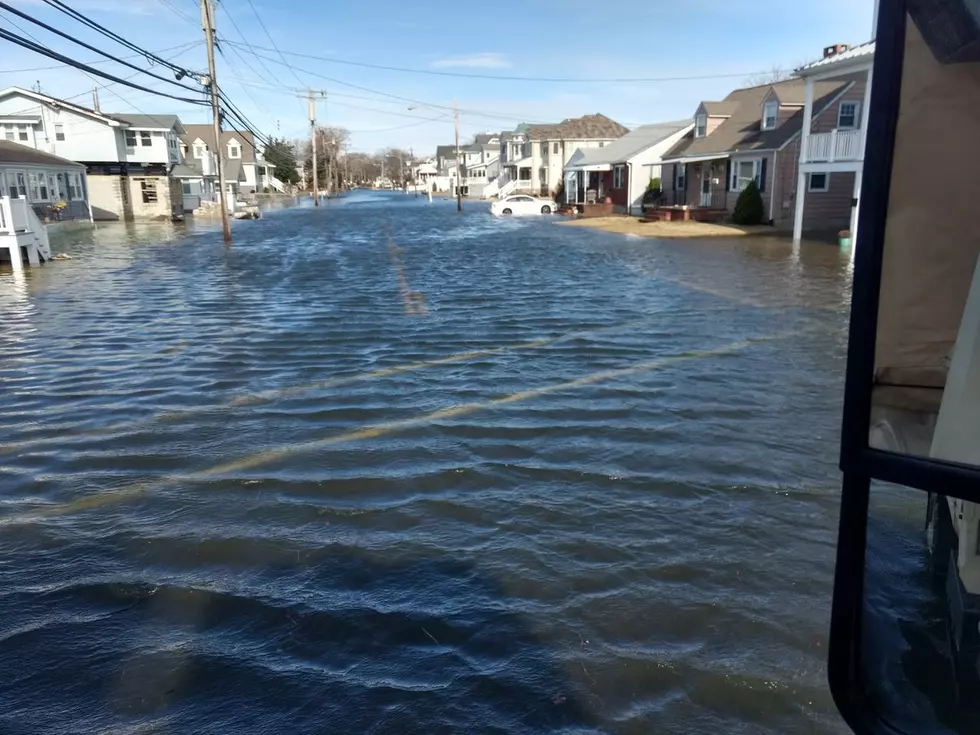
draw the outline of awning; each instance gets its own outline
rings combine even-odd
[[[726,159],[730,158],[730,152],[721,152],[719,153],[714,153],[690,156],[682,156],[677,158],[665,159],[661,162],[665,164],[680,163],[694,163],[713,160]]]
[[[566,166],[566,171],[600,172],[606,171],[610,171],[612,167],[611,164],[605,163],[601,164],[596,164],[576,165]]]

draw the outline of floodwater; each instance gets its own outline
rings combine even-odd
[[[844,733],[824,680],[839,480],[836,468],[850,278],[849,257],[834,246],[769,239],[660,241],[558,226],[553,218],[492,219],[483,203],[426,202],[403,194],[356,192],[314,211],[309,202],[234,225],[234,245],[226,250],[214,225],[118,225],[64,230],[52,247],[75,258],[0,278],[0,729],[5,733]]]

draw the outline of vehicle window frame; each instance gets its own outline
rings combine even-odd
[[[906,3],[881,3],[878,19],[866,148],[857,241],[855,245],[852,293],[839,464],[843,477],[828,659],[828,676],[831,693],[843,718],[857,735],[894,735],[897,731],[884,721],[867,694],[867,668],[862,647],[865,609],[865,574],[871,482],[880,481],[980,503],[980,468],[932,458],[898,454],[874,448],[869,443],[879,301],[893,154],[900,103],[907,19]]]

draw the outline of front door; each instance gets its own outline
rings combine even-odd
[[[705,207],[711,207],[711,168],[710,164],[703,164],[701,168],[701,189],[700,206]]]

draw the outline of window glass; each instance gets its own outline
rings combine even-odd
[[[126,147],[135,147],[137,144],[137,137],[135,131],[129,130],[125,131]]]
[[[54,125],[55,131],[55,137],[57,141],[65,141],[65,136],[64,127],[62,123],[57,123]]]
[[[858,103],[854,102],[842,102],[839,109],[838,128],[853,128],[857,126],[857,117]]]
[[[778,102],[774,101],[771,101],[766,103],[764,110],[763,129],[768,130],[775,128],[778,114]]]
[[[152,146],[152,134],[148,131],[140,131],[140,142],[142,147],[148,147]]]

